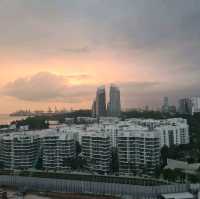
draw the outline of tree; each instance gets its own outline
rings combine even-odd
[[[167,161],[169,150],[169,148],[165,145],[164,145],[161,150],[161,166],[163,167],[167,165]]]
[[[46,123],[46,118],[42,116],[37,116],[33,117],[29,117],[23,120],[17,121],[16,122],[17,127],[28,125],[31,130],[44,129],[48,128],[48,123]]]
[[[174,171],[170,169],[167,169],[163,170],[162,174],[163,172],[163,178],[170,181],[175,181],[177,176],[176,176]]]
[[[118,173],[119,171],[119,162],[118,153],[117,149],[113,147],[112,150],[112,158],[111,169],[112,173]]]
[[[0,169],[3,169],[4,167],[3,163],[4,162],[0,161]]]
[[[162,171],[160,166],[157,166],[155,170],[154,171],[155,177],[158,178],[160,177],[161,171]]]
[[[76,158],[81,152],[81,146],[79,142],[77,140],[76,142]]]
[[[69,167],[73,170],[77,170],[84,169],[87,163],[86,160],[80,157],[75,157],[77,158],[69,158],[65,159],[63,164],[65,164],[63,165]]]

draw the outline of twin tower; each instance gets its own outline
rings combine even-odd
[[[110,91],[109,95],[110,99],[106,107],[106,93],[105,86],[102,86],[97,89],[96,96],[95,100],[93,102],[92,109],[92,113],[93,117],[109,116],[116,117],[120,116],[121,110],[120,93],[120,91],[118,87],[112,84],[110,87]]]

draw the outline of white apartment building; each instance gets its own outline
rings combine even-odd
[[[33,132],[25,133],[20,132],[22,133],[13,133],[5,135],[2,136],[0,142],[1,160],[3,164],[4,167],[8,169],[28,169],[33,167],[36,160],[40,143],[40,139],[38,135]]]
[[[70,168],[64,164],[65,160],[75,157],[75,146],[77,141],[81,144],[83,157],[87,160],[88,167],[91,171],[103,174],[110,173],[111,157],[112,147],[117,148],[120,156],[120,173],[128,174],[147,170],[147,173],[152,173],[157,165],[157,161],[159,158],[157,155],[158,145],[160,150],[164,145],[170,146],[174,145],[187,144],[190,142],[189,135],[189,127],[186,120],[181,118],[176,118],[160,120],[131,118],[121,122],[119,118],[103,117],[98,123],[86,124],[75,124],[63,125],[58,128],[38,131],[33,131],[2,133],[0,137],[0,144],[1,160],[6,168],[16,169],[19,168],[25,169],[35,167],[39,157],[43,159],[43,168],[50,170],[65,170]],[[152,155],[152,159],[148,157],[150,153]],[[145,169],[147,164],[150,169]]]
[[[106,121],[105,117],[104,120],[99,124],[94,124],[87,127],[86,130],[87,131],[101,132],[101,133],[105,132],[106,133],[110,136],[112,147],[117,147],[117,142],[116,142],[119,132],[122,132],[127,130],[128,129],[136,130],[141,131],[145,130],[152,131],[156,130],[155,131],[159,132],[160,140],[160,145],[161,149],[165,144],[169,147],[173,145],[187,144],[190,142],[189,131],[189,127],[187,123],[187,120],[182,118],[175,118],[158,120],[150,119],[142,119],[134,118],[128,119],[124,121],[118,121],[110,118]],[[80,134],[81,136],[81,131]]]
[[[187,114],[194,115],[195,113],[199,113],[200,111],[200,96],[192,96],[194,97],[189,97],[180,99],[179,102],[179,113],[183,114]]]
[[[190,141],[189,134],[189,130],[188,125],[182,124],[177,125],[179,126],[173,126],[167,125],[154,128],[159,132],[160,140],[160,147],[163,147],[165,145],[169,147],[173,145],[188,144]]]
[[[187,120],[182,118],[173,118],[169,119],[158,120],[148,119],[130,119],[129,122],[130,126],[133,126],[134,124],[139,125],[150,130],[154,130],[158,132],[159,132],[160,142],[160,146],[161,148],[165,145],[169,147],[173,145],[187,144],[190,143],[189,131],[189,127],[187,123]]]
[[[88,132],[83,135],[82,136],[82,153],[83,159],[84,157],[87,162],[87,166],[89,170],[100,174],[107,174],[110,172],[111,160],[112,151],[111,148],[110,136],[109,135],[105,133]]]
[[[0,159],[3,164],[4,168],[17,169],[24,169],[35,168],[38,162],[39,158],[42,158],[43,162],[43,167],[46,169],[53,169],[59,170],[66,169],[70,168],[64,165],[64,160],[75,157],[76,154],[75,149],[75,138],[74,140],[75,135],[68,130],[64,131],[59,131],[59,129],[47,129],[49,130],[32,131],[20,132],[1,135],[0,140]]]
[[[144,131],[139,130],[127,129],[127,130],[120,132],[119,133],[117,139],[117,146],[119,162],[119,171],[120,175],[153,174],[154,174],[156,168],[160,166],[160,148],[159,133],[155,131],[142,130]]]
[[[66,161],[72,158],[75,158],[76,153],[75,150],[75,141],[73,135],[73,134],[62,133],[56,132],[58,133],[52,132],[51,133],[47,133],[42,139],[42,147],[43,151],[42,155],[43,161],[43,168],[47,170],[59,170],[70,169],[69,166],[65,165],[65,161]]]

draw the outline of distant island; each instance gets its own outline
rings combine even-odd
[[[24,110],[20,110],[9,114],[9,116],[15,116],[13,117],[18,116],[33,116],[33,113],[29,110],[30,111]]]

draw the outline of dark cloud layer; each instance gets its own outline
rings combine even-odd
[[[141,84],[133,81],[125,83],[118,83],[121,87],[124,97],[125,105],[131,106],[143,101],[146,104],[155,104],[163,95],[169,95],[174,101],[181,96],[192,95],[200,95],[199,87],[200,83],[199,73],[200,69],[200,1],[196,0],[95,0],[75,0],[71,1],[61,0],[15,0],[11,1],[3,0],[0,3],[0,52],[7,50],[14,53],[18,52],[23,54],[30,53],[35,60],[44,55],[49,56],[49,52],[55,52],[70,56],[73,54],[84,56],[88,53],[102,49],[109,51],[115,52],[119,55],[124,54],[129,58],[129,64],[121,63],[124,67],[124,71],[132,71],[140,67],[142,71],[146,71],[150,68],[156,74],[154,78],[151,82],[143,80]],[[47,73],[41,73],[28,78],[22,78],[8,84],[4,87],[4,94],[20,99],[36,101],[53,100],[74,101],[79,102],[80,100],[91,99],[95,90],[95,85],[72,86],[68,81],[69,77],[63,76],[58,76]],[[141,55],[140,59],[146,59],[146,65],[136,66],[133,63],[136,55]],[[115,57],[118,63],[119,56]]]
[[[29,51],[31,50],[35,54],[47,53],[51,48],[53,49],[57,48],[58,52],[61,50],[66,53],[82,53],[89,52],[100,47],[110,48],[114,51],[126,52],[127,50],[136,49],[146,54],[150,53],[159,58],[161,62],[167,65],[168,69],[174,71],[175,66],[179,72],[183,69],[183,75],[191,75],[192,78],[196,70],[199,71],[200,54],[200,0],[177,0],[173,1],[157,0],[148,1],[144,0],[128,0],[124,1],[118,0],[83,0],[68,1],[60,0],[56,1],[22,0],[7,1],[3,0],[0,4],[0,29],[1,33],[0,44],[8,48],[12,48],[21,46]],[[158,63],[155,63],[155,68],[159,69]]]
[[[77,54],[81,53],[85,53],[90,52],[90,51],[89,47],[85,46],[87,47],[75,48],[66,48],[60,49],[64,52],[69,53],[79,53]]]

